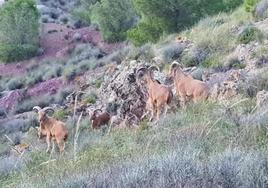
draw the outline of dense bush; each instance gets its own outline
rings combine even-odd
[[[135,22],[135,19],[136,15],[131,0],[103,0],[98,2],[92,6],[92,17],[91,17],[94,22],[98,23],[102,33],[105,40],[109,42],[113,42],[122,41],[126,39],[126,33],[128,29],[132,27]]]
[[[244,3],[245,10],[248,12],[254,13],[254,12],[256,8],[256,6],[259,1],[260,0],[245,0]]]
[[[26,99],[19,103],[14,110],[14,113],[17,114],[23,113],[26,112],[32,111],[33,107],[36,106],[40,106],[42,108],[50,105],[53,100],[53,96],[47,95],[43,95],[43,96],[28,98],[30,99]]]
[[[201,1],[193,0],[172,0],[167,3],[165,0],[134,0],[135,7],[142,16],[142,20],[137,26],[137,27],[131,30],[128,35],[129,39],[135,44],[140,45],[145,43],[149,41],[154,42],[158,40],[163,33],[168,33],[177,32],[183,30],[184,28],[193,24],[201,18],[207,15],[211,15],[217,13],[221,11],[227,11],[232,9],[238,6],[243,0],[214,1],[208,0]],[[153,31],[153,34],[150,32]]]
[[[127,34],[128,38],[132,41],[134,45],[139,46],[140,46],[148,42],[157,42],[160,37],[163,33],[163,30],[160,25],[156,20],[156,18],[152,18],[154,19],[147,19],[146,21],[142,21],[142,22],[138,24],[138,26],[128,31]]]
[[[6,62],[15,61],[25,59],[34,56],[38,51],[38,46],[39,40],[38,42],[39,23],[38,25],[39,14],[37,10],[35,5],[35,1],[31,0],[11,0],[6,3],[0,8],[0,60]]]
[[[257,28],[253,26],[248,26],[239,34],[238,39],[238,40],[240,43],[247,44],[252,41],[255,41],[262,42],[264,37],[263,33]]]
[[[16,77],[11,79],[10,79],[7,84],[8,89],[11,90],[20,89],[22,88],[24,84],[23,83],[23,79],[20,77]]]
[[[73,11],[73,14],[76,18],[77,17],[85,22],[85,23],[90,24],[91,22],[92,7],[91,6],[95,4],[95,3],[99,1],[97,0],[81,0],[80,5],[80,6]]]

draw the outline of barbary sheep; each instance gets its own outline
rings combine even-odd
[[[148,98],[146,106],[147,110],[151,109],[152,113],[152,115],[150,119],[150,121],[156,116],[156,121],[158,121],[161,113],[164,108],[164,110],[163,115],[164,113],[165,116],[168,108],[169,103],[170,104],[173,97],[172,89],[167,86],[162,84],[158,81],[153,78],[153,72],[155,69],[159,70],[156,66],[152,66],[148,68],[141,68],[137,70],[138,79],[139,78],[144,78],[146,82],[148,93]]]
[[[111,119],[111,115],[107,112],[106,111],[104,112],[103,113],[101,109],[97,109],[95,110],[94,110],[90,119],[92,122],[92,128],[94,129],[98,129],[102,126],[104,125],[108,125]],[[101,114],[97,115],[98,110],[99,112],[100,110]]]
[[[47,148],[46,152],[49,152],[50,150],[51,143],[51,139],[53,139],[52,142],[55,139],[58,145],[61,154],[64,151],[65,147],[65,143],[68,137],[68,131],[65,125],[62,121],[59,121],[52,117],[48,117],[47,112],[50,110],[54,112],[54,110],[50,107],[46,107],[42,109],[38,106],[36,106],[32,108],[38,113],[39,119],[39,125],[40,123],[39,132],[39,138],[44,135],[46,136]]]
[[[187,98],[189,98],[195,102],[195,103],[201,101],[205,100],[208,98],[209,92],[209,88],[206,83],[199,80],[195,79],[190,75],[185,74],[182,69],[180,64],[176,62],[173,62],[170,69],[169,78],[173,80],[175,85],[176,90],[176,94],[180,97],[181,103],[182,106],[185,107],[187,100]]]

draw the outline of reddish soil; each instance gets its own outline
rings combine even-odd
[[[82,43],[90,43],[98,47],[107,54],[112,53],[113,51],[124,47],[126,45],[123,43],[117,43],[109,44],[104,41],[101,33],[92,27],[87,27],[79,29],[75,29],[69,28],[63,25],[52,23],[42,24],[42,29],[40,41],[40,44],[44,51],[44,52],[41,56],[37,57],[27,60],[15,63],[3,64],[0,63],[0,76],[7,76],[20,75],[25,73],[28,66],[38,63],[45,59],[50,58],[62,58],[67,57],[69,53],[77,44]],[[81,42],[73,41],[74,34],[79,34],[81,37]]]
[[[62,78],[55,78],[50,80],[49,80],[38,84],[32,87],[27,90],[27,95],[30,96],[38,96],[44,94],[56,94],[57,90],[58,90],[63,86],[64,82]]]
[[[42,29],[41,40],[40,44],[41,46],[44,50],[44,54],[42,55],[42,59],[56,57],[57,52],[69,46],[69,41],[64,39],[64,37],[69,34],[67,33],[73,30],[65,26],[53,23],[49,23],[47,24],[43,24]]]
[[[0,99],[0,107],[6,110],[9,110],[13,108],[17,103],[17,102],[21,101],[24,97],[24,90],[15,90],[10,92],[6,95],[6,96]]]
[[[108,54],[113,52],[113,51],[123,47],[126,45],[124,43],[110,44],[104,42],[100,32],[95,29],[91,27],[87,27],[79,29],[74,29],[61,25],[52,23],[42,24],[42,31],[40,40],[40,44],[44,51],[43,55],[28,60],[6,64],[0,64],[0,76],[16,76],[25,74],[27,72],[27,68],[35,65],[41,62],[45,59],[52,58],[64,58],[68,57],[69,53],[77,44],[82,43],[89,43],[100,48],[104,53]],[[56,78],[40,83],[30,88],[19,90],[12,91],[8,93],[5,97],[0,98],[0,107],[9,110],[11,109],[20,101],[26,96],[39,96],[45,94],[55,94],[58,90],[64,86],[64,82],[62,78]],[[75,36],[79,35],[80,41],[74,41]]]

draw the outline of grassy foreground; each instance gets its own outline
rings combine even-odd
[[[223,106],[217,103],[207,103],[192,105],[185,110],[181,110],[176,114],[170,114],[156,126],[151,127],[148,123],[143,123],[138,130],[115,130],[109,135],[87,129],[86,122],[82,122],[77,143],[74,148],[73,135],[69,140],[67,152],[60,158],[57,152],[50,155],[45,153],[45,148],[33,147],[31,152],[21,158],[21,167],[1,177],[0,187],[267,187],[268,169],[267,145],[268,141],[267,134],[267,125],[268,114],[262,110],[258,111],[254,110],[255,105],[254,101],[247,99]],[[37,145],[42,141],[36,141],[33,136],[32,142]]]

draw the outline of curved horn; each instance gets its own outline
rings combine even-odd
[[[51,107],[46,107],[42,109],[44,110],[42,111],[46,112],[50,110],[53,112],[54,112],[54,109]]]
[[[160,68],[158,66],[154,65],[153,65],[148,68],[148,69],[152,71],[160,71]]]
[[[33,110],[37,110],[38,112],[42,109],[38,106],[34,106],[33,109]]]
[[[138,77],[139,78],[143,77],[141,76],[141,72],[144,72],[142,73],[146,72],[147,73],[148,72],[148,68],[142,67],[143,68],[139,68],[136,72],[136,74]]]
[[[170,66],[170,71],[172,71],[176,68],[178,68],[182,69],[183,68],[182,64],[181,64],[176,61],[174,61]]]
[[[148,69],[144,67],[140,68],[135,72],[138,73],[142,71],[145,71],[145,73]]]
[[[99,111],[102,112],[102,109],[96,109],[93,111],[93,115],[94,114]]]

